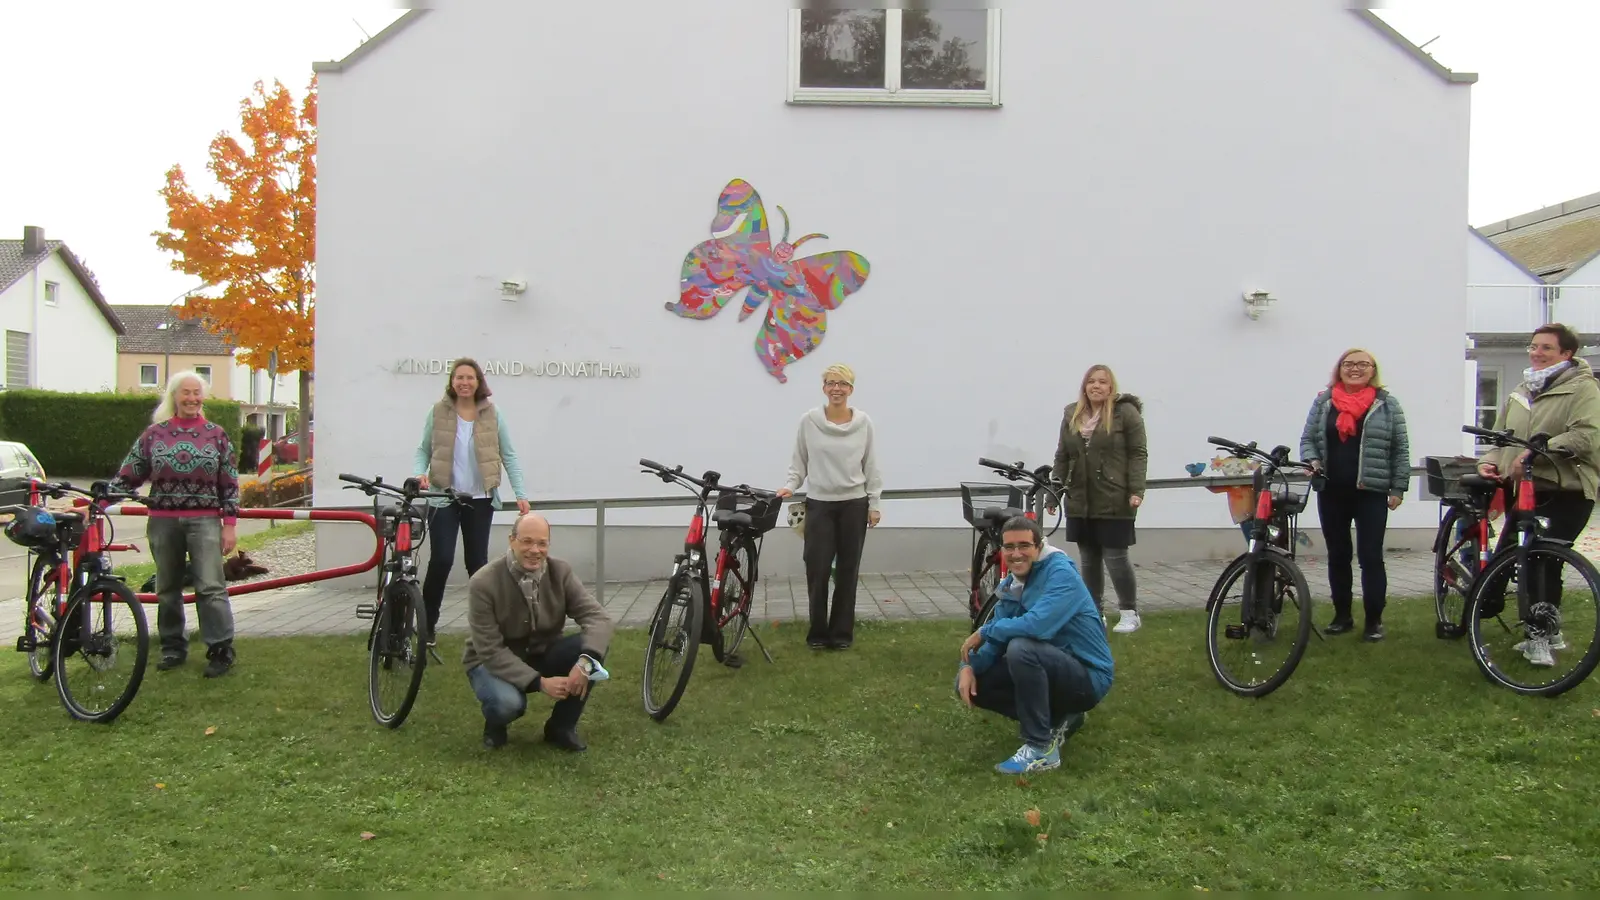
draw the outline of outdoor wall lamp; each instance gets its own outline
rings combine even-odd
[[[506,301],[514,301],[515,297],[526,292],[528,283],[524,280],[506,279],[501,282],[501,291],[502,299]]]
[[[1245,314],[1252,320],[1257,320],[1270,303],[1275,302],[1276,298],[1272,297],[1269,292],[1259,290],[1243,293],[1243,301],[1245,308]]]

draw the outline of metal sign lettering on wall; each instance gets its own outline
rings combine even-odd
[[[640,378],[640,366],[636,364],[588,360],[572,361],[560,361],[482,360],[480,364],[486,376],[491,375],[587,378]],[[398,361],[393,370],[399,374],[422,375],[441,375],[451,370],[454,359],[413,358]]]

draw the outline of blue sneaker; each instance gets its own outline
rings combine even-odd
[[[1062,723],[1052,730],[1052,738],[1051,747],[1058,750],[1074,734],[1084,726],[1086,719],[1086,713],[1073,713],[1068,715]]]
[[[1058,768],[1060,764],[1060,755],[1057,746],[1052,746],[1042,751],[1025,743],[1010,759],[996,765],[996,772],[1008,775],[1021,775]]]

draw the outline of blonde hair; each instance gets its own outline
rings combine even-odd
[[[1371,357],[1373,363],[1372,376],[1368,384],[1375,389],[1382,389],[1383,385],[1380,378],[1380,369],[1375,355],[1363,348],[1351,348],[1344,351],[1336,361],[1333,367],[1328,386],[1330,390],[1341,383],[1340,371],[1345,360],[1351,355],[1357,353],[1363,353]]]
[[[1087,370],[1081,383],[1076,407],[1070,425],[1073,430],[1080,430],[1082,424],[1089,416],[1089,411],[1092,405],[1087,395],[1087,382],[1097,372],[1104,372],[1110,382],[1110,392],[1101,411],[1100,427],[1109,434],[1112,429],[1112,420],[1111,409],[1119,393],[1116,377],[1108,366],[1096,363]]]
[[[177,395],[185,381],[192,379],[200,385],[203,399],[209,395],[209,385],[195,370],[184,370],[172,375],[169,379],[160,402],[152,415],[151,423],[159,423],[172,418],[177,414]]]
[[[823,371],[822,376],[823,381],[826,381],[830,375],[836,375],[842,380],[853,386],[855,381],[855,374],[852,368],[846,364],[838,363],[829,366]]]

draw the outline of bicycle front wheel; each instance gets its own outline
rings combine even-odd
[[[685,570],[673,576],[652,618],[646,657],[643,668],[642,694],[645,711],[657,721],[664,721],[681,699],[686,688],[700,643],[703,612],[706,604],[699,580]]]
[[[1263,697],[1285,684],[1305,653],[1311,630],[1310,592],[1302,571],[1284,553],[1267,549],[1252,563],[1248,554],[1236,558],[1223,572],[1208,599],[1207,655],[1214,674],[1221,685],[1241,697]],[[1244,606],[1244,577],[1250,565],[1255,565],[1254,600],[1247,615]]]
[[[422,620],[423,603],[421,593],[415,583],[404,581],[392,583],[376,614],[369,653],[369,696],[372,713],[378,723],[392,729],[404,723],[418,695],[426,664],[426,628]]]
[[[52,556],[40,556],[35,561],[29,582],[24,637],[27,648],[30,674],[36,680],[42,682],[49,681],[53,674],[51,644],[55,615],[61,604],[61,588],[58,576],[59,560]]]
[[[1587,559],[1567,545],[1539,540],[1529,549],[1526,568],[1519,571],[1515,547],[1498,552],[1479,577],[1468,601],[1468,626],[1474,657],[1481,672],[1492,682],[1524,695],[1553,697],[1571,689],[1588,677],[1600,662],[1600,574]],[[1526,578],[1526,605],[1519,603],[1518,588]]]
[[[144,610],[132,591],[120,581],[104,580],[93,583],[71,596],[64,615],[56,624],[52,636],[52,665],[61,702],[74,719],[103,724],[113,722],[133,700],[144,677],[149,653],[149,632]]]

